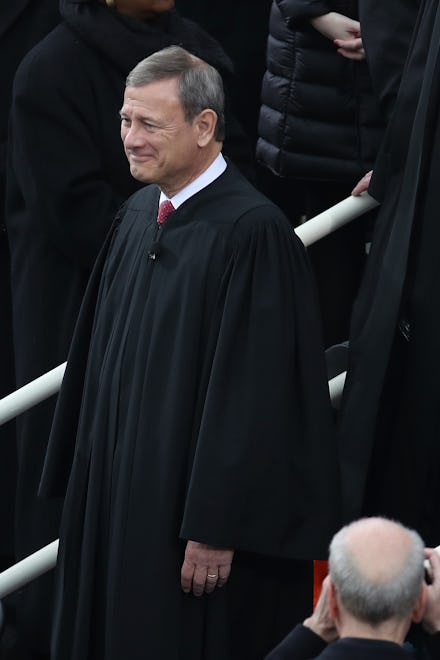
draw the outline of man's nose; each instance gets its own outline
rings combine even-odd
[[[141,128],[134,123],[132,123],[130,127],[127,129],[123,139],[125,147],[129,148],[133,148],[142,145],[143,141]]]

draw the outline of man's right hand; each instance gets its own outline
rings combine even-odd
[[[314,611],[311,616],[304,620],[303,625],[310,629],[327,643],[329,643],[337,639],[338,635],[333,618],[331,616],[328,597],[329,583],[329,576],[327,576],[322,583],[322,590]]]

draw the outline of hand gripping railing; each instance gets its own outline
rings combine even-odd
[[[349,197],[303,224],[294,229],[306,247],[377,206],[377,201],[365,193],[358,197]],[[4,398],[0,400],[0,426],[30,408],[48,398],[59,391],[65,370],[66,362]],[[20,588],[55,567],[58,553],[58,539],[11,567],[0,574],[0,599]],[[329,391],[332,402],[336,402],[341,396],[343,391],[346,373],[344,372],[329,380]]]

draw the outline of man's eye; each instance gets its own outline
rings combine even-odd
[[[130,125],[130,121],[129,119],[125,117],[121,117],[121,124],[124,126],[128,126]]]

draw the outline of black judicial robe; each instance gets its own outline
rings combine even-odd
[[[326,557],[327,541],[338,525],[339,486],[337,461],[314,292],[305,251],[280,211],[229,166],[223,175],[176,210],[159,230],[156,221],[159,189],[152,185],[133,195],[123,208],[92,275],[76,329],[56,412],[41,487],[42,494],[66,495],[61,529],[52,660],[142,659],[222,660],[262,657],[292,626],[295,582],[290,579],[291,558]],[[180,571],[187,539],[236,549],[230,582],[211,596],[198,599],[181,591]],[[147,257],[153,242],[157,243],[154,260]]]
[[[394,109],[371,186],[372,194],[382,201],[365,278],[353,315],[350,339],[350,359],[340,424],[340,439],[344,501],[348,519],[364,513],[389,515],[415,528],[423,535],[426,544],[440,544],[440,528],[438,506],[440,495],[440,390],[438,383],[440,369],[439,310],[440,273],[438,256],[440,233],[438,193],[440,170],[439,114],[440,110],[440,8],[437,0],[413,0],[414,30]],[[394,0],[390,5],[390,17],[398,12],[402,0]],[[394,20],[390,19],[388,29],[391,51]]]

